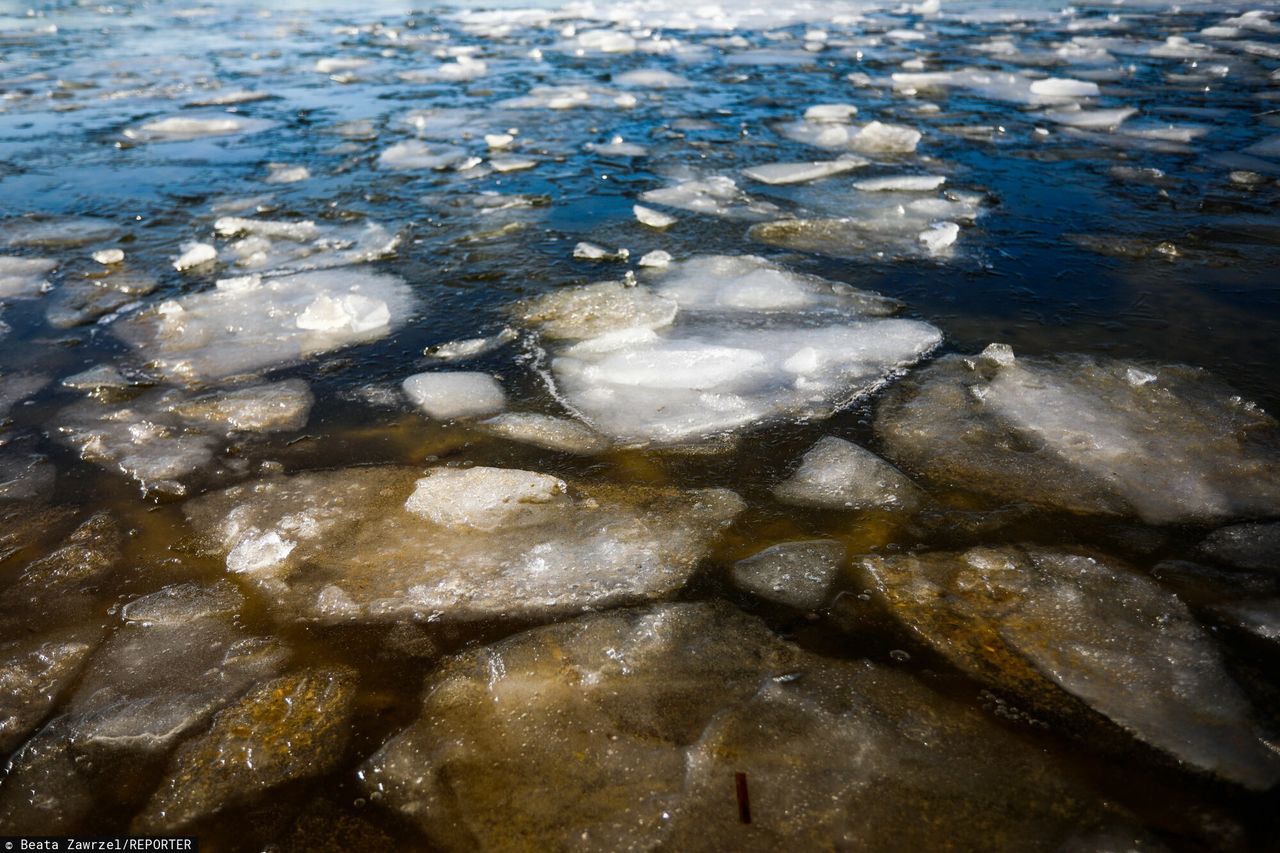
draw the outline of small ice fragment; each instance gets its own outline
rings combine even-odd
[[[328,294],[318,295],[295,320],[298,329],[327,332],[342,331],[361,333],[387,326],[391,319],[389,307],[385,301],[357,293],[347,293],[336,297]]]
[[[490,160],[490,164],[496,172],[503,173],[526,170],[535,167],[538,161],[529,158],[511,157],[495,157]]]
[[[501,386],[492,376],[479,372],[429,372],[412,375],[403,381],[402,387],[409,399],[430,417],[443,420],[465,417],[479,417],[497,414],[505,408],[506,398]]]
[[[639,69],[623,73],[613,78],[613,82],[619,85],[658,89],[681,88],[693,85],[688,79],[672,72],[660,69]]]
[[[217,219],[214,224],[215,231],[222,237],[232,237],[242,235],[257,236],[273,239],[284,239],[300,242],[311,240],[318,235],[318,228],[313,221],[297,221],[259,220],[229,216]]]
[[[860,151],[872,153],[913,153],[922,137],[920,132],[911,128],[899,125],[894,125],[873,121],[862,128],[850,141],[853,148]]]
[[[633,212],[640,223],[656,229],[665,229],[675,224],[678,220],[674,217],[648,207],[637,204],[633,206]]]
[[[639,263],[640,267],[659,268],[665,268],[671,263],[672,257],[669,253],[663,250],[655,250],[645,254],[640,258]]]
[[[865,179],[854,183],[854,187],[862,191],[877,192],[883,191],[924,192],[934,190],[942,186],[947,179],[943,176],[915,175],[899,175]]]
[[[283,539],[276,530],[255,536],[245,536],[228,554],[226,560],[227,569],[234,573],[261,573],[276,567],[286,559],[296,546],[295,542]]]
[[[217,258],[217,251],[213,246],[203,243],[193,242],[181,245],[183,253],[172,263],[175,269],[181,271],[195,268],[213,261]]]
[[[609,441],[579,421],[533,413],[506,413],[484,421],[480,424],[493,434],[511,440],[554,451],[579,454],[591,454],[607,449]]]
[[[396,170],[439,170],[446,169],[466,159],[467,153],[463,149],[450,146],[440,146],[432,147],[419,140],[409,140],[391,146],[380,153],[377,160],[378,167]]]
[[[459,360],[469,358],[486,353],[514,340],[517,336],[515,331],[509,328],[504,328],[498,333],[489,337],[457,340],[424,348],[424,356],[444,361]]]
[[[615,252],[611,252],[595,244],[587,242],[580,242],[574,248],[573,255],[574,259],[589,260],[626,260],[631,254],[627,248],[620,248]]]
[[[269,173],[264,182],[271,184],[290,184],[307,180],[312,176],[307,166],[297,166],[281,163],[269,163],[268,167]]]
[[[1154,382],[1159,378],[1156,374],[1134,367],[1127,367],[1125,375],[1126,380],[1131,386],[1140,387]]]
[[[1036,95],[1056,98],[1061,97],[1071,98],[1080,97],[1095,97],[1099,95],[1099,88],[1096,83],[1065,78],[1049,78],[1035,81],[1030,84],[1030,91]]]
[[[316,72],[328,74],[339,72],[353,71],[370,65],[370,60],[362,58],[350,57],[331,57],[317,60],[314,67]]]
[[[820,104],[808,108],[804,114],[804,119],[811,122],[830,123],[847,123],[858,111],[856,106],[849,104]]]
[[[774,495],[784,503],[830,509],[859,509],[878,508],[914,511],[920,503],[921,492],[907,477],[887,462],[866,449],[834,436],[826,436],[804,454],[800,465],[792,476],[774,488]]]
[[[783,185],[809,182],[833,176],[864,167],[869,164],[868,160],[852,155],[830,161],[812,161],[808,162],[764,164],[744,169],[743,174],[753,180],[770,185]]]
[[[124,260],[124,252],[118,248],[95,251],[91,256],[93,260],[102,265],[107,266],[118,264]]]
[[[1001,367],[1006,367],[1015,364],[1015,353],[1010,345],[1002,343],[990,343],[978,356],[979,360]]]
[[[956,223],[948,222],[933,223],[928,229],[920,233],[918,239],[931,254],[938,254],[954,244],[958,236],[959,227]]]
[[[529,471],[478,466],[468,469],[436,468],[415,483],[415,490],[405,502],[405,509],[440,525],[451,527],[468,527],[485,530],[545,522],[545,514],[537,511],[539,505],[561,502],[568,488],[564,481],[550,475]]]
[[[514,142],[515,138],[512,134],[505,133],[499,134],[486,134],[483,139],[488,147],[494,149],[504,149],[509,147]]]
[[[811,610],[823,605],[845,555],[845,546],[833,540],[811,540],[775,545],[737,562],[731,571],[734,585],[769,601],[804,610]]]

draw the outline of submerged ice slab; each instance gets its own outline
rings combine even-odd
[[[767,600],[799,609],[814,609],[823,605],[845,555],[845,547],[835,540],[812,540],[785,543],[769,547],[734,564],[732,571],[732,578],[735,586]]]
[[[716,217],[739,220],[756,220],[779,215],[779,208],[772,203],[756,200],[740,189],[731,178],[721,175],[716,175],[703,179],[687,180],[668,187],[645,192],[639,197],[645,202]]]
[[[202,381],[294,363],[319,353],[379,339],[407,318],[413,304],[408,286],[397,277],[353,268],[308,272],[266,279],[255,277],[223,280],[213,289],[161,303],[157,308],[133,315],[113,327],[157,371],[174,380]]]
[[[730,491],[574,485],[537,472],[490,468],[456,469],[360,468],[269,479],[188,502],[186,512],[195,527],[223,548],[228,568],[259,588],[281,618],[326,622],[512,618],[534,619],[662,597],[682,586],[723,527],[743,509],[742,501]]]
[[[920,473],[939,485],[1076,512],[1133,515],[1153,524],[1217,521],[1280,514],[1280,424],[1205,372],[1181,366],[1156,366],[1081,356],[1042,359],[1015,357],[1011,350],[992,345],[979,358],[946,357],[890,393],[877,413],[876,428],[887,456],[907,470]]]
[[[785,503],[828,509],[862,509],[875,508],[911,511],[917,508],[922,497],[919,489],[900,472],[870,451],[837,437],[827,435],[805,454],[797,471],[773,489],[775,496]]]
[[[959,667],[1035,706],[1041,712],[1070,717],[1073,708],[1045,689],[1051,683],[1140,740],[1199,771],[1214,774],[1253,789],[1265,790],[1280,780],[1280,760],[1267,745],[1244,694],[1227,673],[1213,642],[1178,598],[1149,579],[1099,557],[1066,551],[1008,547],[975,549],[965,552],[864,558],[861,563],[898,618],[919,637]]]
[[[836,843],[851,850],[984,848],[996,832],[1009,849],[1052,849],[1076,829],[1094,824],[1104,812],[1041,755],[974,711],[920,686],[908,676],[865,662],[842,662],[819,657],[777,639],[762,623],[724,605],[673,604],[594,615],[524,633],[453,657],[427,679],[419,717],[365,762],[360,774],[366,793],[422,830],[433,847],[448,851],[511,846],[532,849],[641,849],[656,843],[679,851],[821,849]],[[741,821],[734,798],[735,772],[749,784],[752,824]]]

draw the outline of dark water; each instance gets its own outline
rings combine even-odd
[[[1241,152],[1279,132],[1280,28],[1214,40],[1196,35],[1241,9],[1081,6],[1073,17],[982,13],[933,17],[874,10],[853,23],[773,21],[736,29],[668,29],[674,10],[616,28],[679,40],[674,51],[576,54],[576,17],[516,20],[503,31],[467,25],[455,10],[413,11],[400,4],[120,5],[0,5],[0,242],[5,254],[56,259],[48,292],[3,298],[0,375],[37,374],[49,381],[10,411],[0,441],[47,458],[57,474],[50,488],[6,505],[108,509],[127,533],[117,568],[97,589],[101,625],[116,626],[115,605],[175,582],[225,578],[223,558],[194,546],[178,497],[144,492],[120,471],[92,464],[59,437],[60,414],[82,396],[57,381],[103,363],[138,369],[147,360],[112,332],[126,314],[208,288],[231,270],[176,271],[171,262],[192,239],[225,247],[212,228],[229,201],[251,199],[236,215],[340,225],[376,222],[402,237],[395,252],[371,265],[407,281],[417,305],[386,337],[261,372],[271,379],[304,378],[317,399],[304,429],[229,441],[214,461],[181,478],[189,496],[244,481],[269,461],[285,472],[385,463],[466,463],[538,470],[576,481],[735,489],[749,505],[679,597],[722,598],[764,618],[779,634],[829,656],[873,661],[911,672],[940,693],[981,707],[985,690],[882,616],[851,580],[831,608],[804,616],[756,600],[728,583],[728,566],[768,544],[818,536],[844,541],[850,554],[1012,542],[1088,544],[1146,571],[1162,560],[1185,558],[1206,527],[1148,527],[1046,512],[972,535],[949,525],[904,524],[884,514],[807,511],[778,504],[769,491],[820,436],[834,434],[875,449],[875,396],[821,421],[764,424],[741,432],[734,451],[715,455],[626,448],[582,458],[501,440],[465,422],[435,423],[392,394],[406,376],[432,367],[424,348],[503,329],[514,301],[566,285],[620,277],[644,253],[764,255],[788,267],[891,296],[944,333],[943,352],[973,353],[998,340],[1025,356],[1076,353],[1203,367],[1270,412],[1280,409],[1279,160]],[[779,132],[808,105],[855,103],[860,118],[917,127],[924,135],[916,154],[879,156],[880,173],[947,174],[947,189],[980,198],[982,213],[941,257],[891,246],[792,252],[751,240],[747,222],[675,211],[681,222],[666,232],[641,227],[630,212],[639,195],[687,174],[731,174],[751,165],[835,157]],[[386,626],[327,628],[281,620],[247,584],[242,625],[286,641],[298,663],[348,663],[361,673],[351,741],[335,771],[281,788],[198,825],[207,849],[426,846],[418,831],[367,799],[355,768],[417,714],[419,684],[441,656],[530,626],[503,622],[428,627],[433,653],[417,657],[386,651]],[[1060,734],[999,722],[1124,809],[1171,849],[1274,849],[1277,797],[1157,767],[1145,752],[1093,751]],[[1074,134],[1024,105],[963,88],[914,96],[893,89],[889,76],[916,58],[931,72],[972,67],[1098,81],[1098,107],[1137,107],[1131,126],[1182,129],[1157,142],[1101,129]],[[466,107],[482,134],[517,126],[516,154],[537,161],[524,171],[386,169],[378,153],[415,135],[408,111]],[[89,252],[120,247],[128,271],[154,279],[154,291],[79,324],[49,322],[71,284],[105,274]],[[1227,664],[1265,722],[1280,727],[1277,647],[1216,626],[1206,617]],[[462,363],[500,377],[513,410],[561,413],[524,341]],[[272,122],[263,132],[177,141],[137,141],[124,133],[160,117],[225,113]],[[163,766],[141,762],[67,831],[125,831]],[[544,85],[606,86],[638,96],[634,108],[502,109],[498,103]],[[852,192],[844,176],[807,186],[738,185],[782,209],[838,211]],[[71,529],[52,512],[5,558],[1,578],[9,584]],[[473,79],[413,82],[396,74],[439,64],[437,49],[470,47],[488,66]],[[653,68],[675,71],[693,85],[661,90],[615,85],[623,71]],[[534,205],[491,216],[465,201],[483,191],[534,197]],[[1106,56],[1072,64],[1055,51],[1074,37],[1103,39]],[[631,264],[573,259],[578,241],[630,249]],[[583,148],[619,136],[648,148],[647,157],[606,156]],[[1208,46],[1204,56],[1151,55],[1170,35]],[[70,217],[97,219],[103,236],[63,244]],[[189,105],[238,88],[269,96],[231,107]],[[269,162],[306,167],[310,177],[295,183],[266,183]],[[466,128],[445,136],[477,158],[490,155]],[[316,62],[335,56],[369,61],[349,71],[317,72]],[[884,38],[888,29],[924,25],[925,40]],[[804,51],[806,29],[826,30],[827,46]],[[982,49],[994,37],[1009,37],[1017,54]],[[15,239],[44,223],[47,240]],[[787,54],[762,64],[756,48]],[[1245,51],[1243,40],[1278,52]]]

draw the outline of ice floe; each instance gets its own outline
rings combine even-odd
[[[965,552],[863,558],[861,564],[898,617],[921,639],[965,671],[1012,694],[1042,712],[1069,719],[1080,713],[1065,701],[1069,696],[1144,742],[1198,771],[1214,774],[1250,788],[1265,790],[1280,780],[1280,760],[1265,743],[1266,733],[1255,721],[1246,696],[1227,673],[1213,642],[1178,598],[1146,578],[1101,557],[1069,551],[1008,547],[975,549]],[[1061,689],[1061,696],[1045,691],[1050,683]]]
[[[1136,515],[1149,523],[1210,522],[1280,513],[1280,429],[1275,420],[1201,370],[1171,365],[1148,365],[1093,357],[1017,358],[1010,349],[994,345],[977,358],[946,357],[890,392],[877,414],[877,431],[887,457],[945,487],[1077,512]]]
[[[131,140],[139,142],[175,142],[262,132],[274,126],[272,121],[227,113],[207,116],[183,115],[151,120],[136,127],[124,130],[123,135]]]
[[[729,491],[575,485],[537,472],[478,467],[469,469],[360,468],[269,479],[193,500],[186,511],[194,526],[223,547],[228,567],[259,588],[281,618],[333,622],[417,619],[540,618],[665,596],[682,586],[721,529],[743,509],[743,501]]]
[[[870,451],[837,437],[827,436],[805,453],[797,470],[774,489],[775,497],[786,503],[829,509],[861,509],[876,508],[911,511],[918,507],[922,497],[920,491],[907,477]]]
[[[431,417],[442,420],[466,417],[481,417],[495,414],[505,409],[506,397],[501,386],[493,377],[486,373],[457,371],[453,372],[429,372],[416,374],[405,379],[402,386],[405,393],[413,404]]]
[[[299,273],[271,278],[249,277],[221,280],[215,288],[164,302],[152,309],[129,316],[112,327],[145,358],[152,368],[173,380],[202,381],[289,364],[323,352],[380,338],[407,319],[414,305],[406,283],[394,276],[352,268]]]
[[[824,605],[845,556],[845,547],[835,540],[810,540],[784,543],[767,548],[734,564],[732,571],[732,580],[737,587],[769,601],[800,609],[813,609]]]

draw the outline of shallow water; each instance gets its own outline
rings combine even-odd
[[[989,848],[1270,849],[1280,828],[1267,764],[1280,730],[1275,560],[1223,556],[1202,543],[1218,526],[1276,519],[1278,340],[1280,18],[1261,5],[942,3],[942,10],[860,2],[717,14],[662,2],[504,13],[336,3],[0,7],[0,258],[49,259],[49,268],[0,267],[0,516],[3,520],[0,681],[30,690],[0,794],[3,828],[101,834],[143,828],[182,753],[253,686],[300,672],[349,666],[350,696],[322,750],[300,748],[279,781],[239,796],[223,792],[183,826],[212,849],[507,847],[802,846],[884,850],[887,843],[972,846],[965,811]],[[936,758],[934,771],[883,770],[902,806],[874,812],[861,831],[807,809],[827,793],[812,779],[868,772],[823,755],[816,711],[778,725],[799,731],[795,774],[753,767],[756,837],[719,834],[704,797],[670,808],[708,831],[583,827],[567,803],[588,762],[623,793],[600,806],[602,825],[647,809],[648,758],[596,756],[555,725],[597,726],[589,700],[548,688],[530,700],[538,741],[567,744],[521,776],[497,771],[516,741],[448,727],[462,758],[421,757],[452,805],[370,783],[385,743],[420,720],[423,683],[449,686],[486,644],[563,635],[520,632],[650,600],[729,603],[816,656],[787,659],[804,684],[863,685],[880,718],[965,714],[963,750]],[[398,486],[351,500],[359,525],[235,573],[239,532],[200,519],[200,496],[289,474],[408,465],[406,489],[431,466],[515,468],[561,477],[586,518],[603,505],[609,531],[658,530],[693,489],[731,489],[743,502],[729,520],[684,516],[697,535],[658,534],[617,558],[613,538],[573,552],[572,515],[530,525],[564,549],[574,592],[546,607],[527,589],[502,607],[378,603],[382,580],[432,548],[428,569],[524,535],[474,525],[444,546],[419,535]],[[169,667],[173,682],[129,686],[133,700],[166,701],[196,683],[222,684],[172,743],[102,747],[91,732],[92,685],[115,678],[110,644],[127,640],[125,604],[168,586],[230,580],[244,601],[191,621],[218,636],[276,637],[289,654],[238,681],[226,661],[184,674],[180,656],[135,648],[132,667]],[[1009,544],[1086,553],[1138,584],[1133,624],[1090,610],[1099,587],[1031,586],[1038,607],[965,615],[941,630],[863,559]],[[574,387],[565,360],[631,321],[558,335],[524,306],[543,295],[629,276],[680,308],[614,361],[589,355]],[[579,453],[498,436],[478,412],[431,418],[400,390],[410,374],[483,371],[500,384],[506,411],[580,417],[609,436]],[[822,437],[837,436],[886,457],[917,484],[919,505],[802,505],[774,493]],[[839,287],[781,276],[746,296],[735,272],[711,309],[671,295],[672,273],[638,263],[658,249],[675,259],[744,255],[902,302],[891,322]],[[812,611],[769,602],[735,580],[734,564],[772,545],[836,539],[846,556]],[[921,420],[961,424],[916,444],[890,433],[918,387],[994,342],[1010,345],[1017,362],[955,368],[981,393],[1013,395],[965,422],[953,407]],[[824,367],[842,354],[803,350],[821,332],[865,323],[869,351],[902,319],[942,333],[857,370]],[[315,403],[266,428],[206,413],[219,392],[301,379]],[[68,676],[33,689],[17,666],[21,641],[71,636],[88,649]],[[357,614],[297,586],[274,566],[374,578]],[[654,553],[686,574],[642,592],[591,598],[592,583]],[[1040,756],[1047,776],[964,775],[985,731],[1000,750]],[[847,157],[868,162],[807,184],[752,181],[744,168]],[[970,660],[943,640],[997,633],[1037,686]],[[79,523],[105,510],[122,543],[46,568]],[[820,659],[908,674],[902,708]],[[739,625],[724,615],[690,617],[674,651],[636,664],[681,677],[699,625]],[[709,390],[738,406],[705,430],[676,430],[669,418],[690,397],[706,410]],[[889,149],[847,138],[872,120],[919,131],[919,145]],[[854,182],[903,175],[946,176],[938,190],[875,193]],[[694,749],[661,727],[609,717],[618,734]],[[984,478],[992,446],[1021,454],[1031,473]],[[444,361],[433,348],[509,329],[482,352]],[[1213,718],[1204,690],[1240,698],[1211,735],[1186,720]],[[256,238],[225,217],[314,225]],[[818,104],[853,104],[852,118],[796,125]],[[912,728],[858,730],[892,755]],[[1071,677],[1092,648],[1103,661],[1100,688]],[[1127,682],[1179,711],[1158,726]],[[944,221],[957,225],[955,244],[934,249],[919,237]],[[1272,606],[1261,629],[1244,628],[1232,607]],[[471,808],[509,811],[509,830],[491,833]],[[215,261],[174,268],[192,242],[213,247]],[[32,765],[32,746],[69,749],[76,760]],[[770,785],[796,792],[795,812],[770,811]],[[563,822],[525,820],[535,799],[553,812],[565,797]],[[1075,80],[1067,96],[1037,95],[1032,80]],[[1080,113],[1123,108],[1137,114],[1082,127]],[[1087,809],[1040,809],[1062,786]],[[966,793],[1050,781],[1000,801]],[[636,203],[675,218],[665,229],[638,222]],[[806,293],[801,310],[770,303],[783,286]],[[856,815],[866,791],[841,790],[839,814]],[[689,189],[718,176],[735,184],[719,196]],[[760,357],[773,374],[741,378],[743,359]],[[633,702],[683,703],[632,685]],[[802,836],[784,817],[839,832]],[[532,663],[529,683],[553,682],[546,662]],[[116,379],[64,380],[106,365]],[[976,70],[989,80],[913,76]],[[741,648],[774,648],[745,627]],[[812,383],[778,391],[786,370]],[[1105,359],[1094,375],[1068,354]],[[1065,622],[1042,614],[1061,593]],[[750,765],[751,746],[722,747]]]

